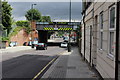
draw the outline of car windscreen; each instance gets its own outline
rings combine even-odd
[[[66,43],[60,43],[63,44],[68,44]]]

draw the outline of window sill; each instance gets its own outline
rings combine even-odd
[[[107,54],[107,58],[108,58],[113,61],[114,61],[114,55],[112,54]]]

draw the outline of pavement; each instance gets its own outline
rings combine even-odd
[[[82,78],[88,79],[92,80],[90,79],[98,80],[99,77],[96,72],[92,69],[90,67],[83,59],[80,55],[78,51],[78,49],[76,46],[74,49],[73,47],[71,52],[67,52],[67,51],[61,54],[60,56],[51,66],[42,77],[43,79],[47,78],[47,79],[51,78],[50,79],[67,78],[68,79],[72,78],[76,79],[74,78],[79,78],[77,79]]]
[[[16,52],[21,51],[28,50],[32,49],[31,46],[17,46],[13,47],[6,47],[6,49],[0,49],[0,53],[6,53],[11,52],[9,53],[13,52]]]

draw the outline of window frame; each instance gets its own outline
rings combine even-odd
[[[100,26],[99,30],[100,28],[99,35],[99,39],[100,37],[99,42],[99,50],[103,50],[103,29],[104,23],[103,25],[104,21],[103,17],[104,19],[103,15],[104,16],[103,11],[102,10],[99,15],[99,20],[100,22],[99,26]],[[102,33],[102,37],[101,35]]]
[[[115,49],[116,37],[115,39],[116,35],[116,31],[115,33],[116,29],[116,6],[115,5],[111,5],[113,6],[109,7],[108,11],[109,10],[108,14],[109,12],[109,25],[108,30],[109,28],[108,41],[108,56],[112,58],[114,58],[115,53]],[[115,8],[113,9],[115,9],[115,16],[114,21],[115,19],[114,24],[114,28],[109,27],[111,26],[111,14],[110,16],[111,9]],[[113,43],[114,47],[114,51],[112,53],[110,50],[110,33],[113,32],[114,34],[113,38],[114,37],[113,41],[114,40],[113,42],[114,44]],[[111,47],[112,49],[112,46]]]

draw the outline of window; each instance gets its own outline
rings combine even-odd
[[[103,29],[103,12],[101,12],[100,15],[100,28]]]
[[[114,53],[114,32],[110,32],[110,41],[108,42],[110,42],[109,46],[110,44],[109,49],[110,54],[112,54]]]
[[[115,28],[115,7],[112,7],[110,10],[110,28]]]
[[[104,49],[103,48],[103,10],[100,14],[100,50]]]
[[[104,48],[103,47],[103,32],[101,32],[100,35],[100,49]]]
[[[113,55],[115,51],[115,25],[116,27],[115,22],[115,6],[111,6],[113,7],[109,8],[109,54],[112,54]]]

